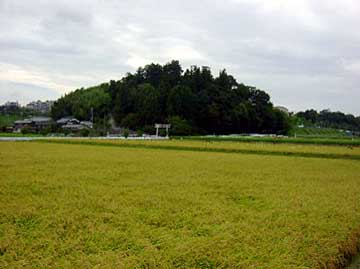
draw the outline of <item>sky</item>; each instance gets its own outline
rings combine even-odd
[[[65,93],[80,88],[99,84],[113,79],[118,80],[128,72],[134,72],[139,67],[153,62],[164,64],[174,59],[179,60],[184,70],[192,65],[210,66],[215,77],[224,68],[240,82],[259,88],[269,93],[274,104],[284,106],[293,111],[298,111],[313,108],[318,110],[327,109],[360,115],[360,0],[354,0],[163,0],[83,0],[0,0],[0,104],[6,101],[18,101],[23,104],[38,99],[56,99]]]

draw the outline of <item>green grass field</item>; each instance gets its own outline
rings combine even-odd
[[[216,268],[331,268],[340,268],[356,252],[360,231],[360,161],[356,159],[288,156],[264,155],[225,151],[214,152],[196,150],[202,142],[179,141],[145,142],[145,146],[154,142],[157,148],[116,146],[122,142],[104,141],[107,145],[95,144],[67,144],[63,141],[59,144],[43,142],[0,142],[0,268]],[[358,154],[358,148],[334,147],[329,146],[296,148],[291,145],[279,145],[219,143],[206,144],[207,148],[229,149],[241,147],[259,150],[295,152],[299,151],[338,154]],[[178,150],[172,146],[189,149]]]

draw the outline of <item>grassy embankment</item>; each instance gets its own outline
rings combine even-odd
[[[14,133],[0,133],[0,137],[40,137],[43,135],[39,134],[35,134],[29,133],[31,134]]]
[[[297,157],[323,158],[336,159],[351,159],[360,160],[360,147],[356,146],[340,146],[328,145],[328,146],[313,144],[314,145],[290,144],[273,144],[265,143],[221,141],[189,140],[121,140],[87,139],[80,138],[76,139],[70,139],[62,138],[60,139],[44,139],[38,142],[64,144],[74,144],[93,145],[130,148],[159,149],[166,150],[189,151],[199,151],[208,152],[249,154]]]
[[[330,128],[322,128],[310,127],[298,128],[296,127],[291,130],[291,134],[292,136],[296,135],[297,137],[318,138],[343,138],[341,139],[352,138],[343,130],[336,129]]]
[[[336,138],[326,137],[322,138],[316,137],[317,138],[311,137],[262,137],[240,136],[224,136],[226,137],[220,136],[188,136],[186,137],[173,137],[173,139],[193,140],[213,142],[218,141],[241,142],[257,142],[279,144],[304,144],[327,145],[352,146],[360,146],[360,138],[357,137],[353,138],[346,137],[342,138]]]
[[[291,158],[284,156],[270,156],[208,152],[103,146],[75,145],[29,142],[1,142],[0,147],[0,203],[5,206],[0,207],[0,267],[7,268],[36,267],[52,267],[91,268],[95,267],[160,268],[315,268],[325,265],[339,267],[355,252],[360,229],[360,162],[356,160],[309,158]]]

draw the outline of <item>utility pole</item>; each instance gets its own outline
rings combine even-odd
[[[106,132],[105,119],[105,115],[104,113],[103,122],[103,127],[104,137]]]
[[[91,120],[92,124],[94,124],[93,111],[93,107],[91,107]]]

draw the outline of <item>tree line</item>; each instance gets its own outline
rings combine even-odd
[[[341,129],[360,132],[360,116],[356,117],[351,114],[345,114],[341,112],[333,112],[329,110],[323,110],[319,112],[313,109],[308,110],[299,112],[295,115],[301,122],[308,126],[315,126],[327,128]]]
[[[73,116],[81,120],[90,120],[92,108],[95,123],[101,126],[107,125],[111,117],[119,126],[135,130],[152,131],[154,123],[172,123],[172,133],[180,135],[201,134],[266,133],[286,134],[290,130],[289,116],[273,106],[267,93],[257,88],[238,83],[234,77],[223,70],[215,78],[211,72],[210,68],[193,66],[184,71],[178,61],[172,61],[164,65],[156,64],[149,64],[133,73],[128,73],[118,81],[112,80],[108,83],[86,89],[78,89],[58,99],[52,108],[51,115],[55,120],[65,116]]]

